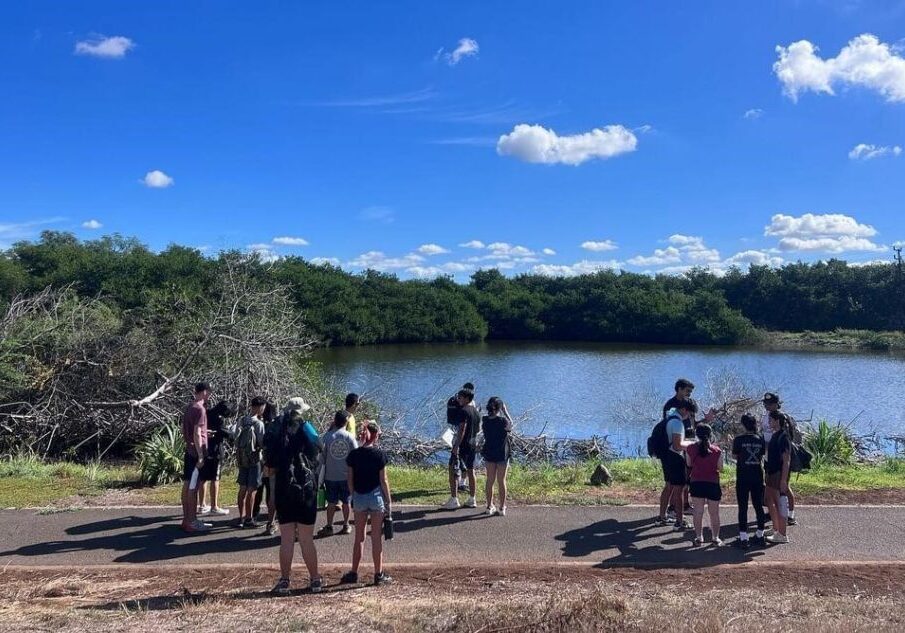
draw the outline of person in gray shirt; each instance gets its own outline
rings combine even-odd
[[[350,503],[351,493],[347,484],[348,467],[346,459],[353,449],[359,448],[357,441],[347,428],[350,414],[345,410],[336,411],[332,427],[321,438],[325,488],[326,492],[326,525],[318,531],[318,536],[328,536],[334,533],[333,523],[338,504],[342,504],[343,522],[340,534],[351,534],[350,521]]]

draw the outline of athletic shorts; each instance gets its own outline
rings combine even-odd
[[[692,498],[699,498],[714,501],[720,501],[722,497],[722,491],[720,486],[718,483],[710,482],[691,482],[689,488],[689,493]]]
[[[292,502],[285,494],[280,491],[275,491],[275,504],[278,520],[280,524],[293,523],[299,523],[305,525],[315,525],[317,513],[316,500],[316,496],[312,499],[310,503],[302,503]]]
[[[473,469],[476,457],[476,452],[474,448],[464,443],[459,449],[457,457],[450,456],[449,463],[449,467],[456,469],[462,468],[469,469]]]
[[[683,486],[687,484],[686,466],[684,456],[669,450],[662,460],[665,482],[674,486]]]
[[[246,467],[239,467],[238,472],[237,482],[240,487],[245,487],[251,489],[256,489],[261,486],[263,477],[263,468],[261,463]]]
[[[199,481],[219,481],[221,474],[221,463],[219,459],[207,459],[204,463],[199,472]]]
[[[327,503],[332,504],[341,503],[348,504],[351,496],[349,490],[347,480],[337,481],[332,481],[326,480],[325,482],[326,499]]]
[[[198,457],[187,452],[184,454],[183,469],[183,481],[190,481],[198,462]]]

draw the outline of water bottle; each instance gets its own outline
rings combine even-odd
[[[779,509],[780,515],[784,518],[788,518],[789,514],[789,499],[787,495],[781,495],[779,501]]]
[[[385,516],[383,522],[383,532],[384,540],[393,540],[394,534],[394,529],[393,520],[391,512],[388,512]]]

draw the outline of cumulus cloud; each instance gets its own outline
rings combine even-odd
[[[450,262],[436,266],[415,266],[408,268],[405,272],[417,278],[434,278],[444,275],[474,271],[474,266],[458,262]]]
[[[723,263],[724,267],[734,266],[743,267],[753,265],[759,266],[766,265],[773,267],[780,266],[784,262],[783,258],[763,251],[755,250],[747,250],[738,253],[726,259]]]
[[[795,102],[801,93],[810,91],[834,96],[834,86],[858,86],[878,92],[889,102],[905,102],[905,61],[896,47],[882,42],[873,34],[862,34],[849,41],[836,57],[824,59],[818,55],[818,48],[808,40],[800,40],[789,45],[775,47],[779,58],[773,65],[773,70],[782,84],[784,93]]]
[[[543,255],[548,256],[554,256],[556,255],[556,251],[554,249],[550,248],[545,248],[541,251]]]
[[[451,251],[439,245],[433,243],[429,243],[420,246],[417,250],[418,253],[422,255],[433,256],[447,254]]]
[[[148,172],[141,181],[143,184],[150,188],[166,188],[172,186],[174,183],[174,179],[162,171],[158,170],[153,170]]]
[[[764,235],[780,238],[778,248],[782,251],[796,251],[838,253],[849,251],[883,251],[884,247],[873,242],[869,239],[877,234],[877,230],[872,226],[860,223],[853,217],[842,214],[817,214],[807,213],[798,217],[782,214],[775,214],[771,219],[771,223],[765,227]]]
[[[286,246],[308,246],[309,242],[305,239],[300,237],[282,236],[273,238],[272,243],[274,244]]]
[[[603,128],[596,128],[586,133],[564,136],[560,136],[554,131],[538,125],[519,124],[508,134],[501,135],[497,143],[497,153],[502,156],[510,156],[529,163],[578,165],[595,158],[606,159],[636,150],[637,138],[632,132],[621,125],[610,125]]]
[[[503,257],[507,258],[514,257],[526,257],[533,256],[535,253],[530,249],[526,247],[518,245],[514,245],[504,242],[493,242],[495,243],[488,244],[486,248],[491,251],[490,257]]]
[[[589,251],[596,252],[610,251],[618,249],[617,244],[611,240],[607,239],[602,241],[586,241],[581,244],[581,248]]]
[[[466,37],[459,40],[456,48],[450,52],[445,52],[444,48],[439,49],[435,58],[443,58],[451,66],[456,66],[463,58],[476,56],[479,52],[479,45],[477,41],[471,38]]]
[[[323,265],[340,266],[340,259],[333,257],[315,257],[308,260],[311,264],[318,265]]]
[[[123,58],[127,52],[131,50],[135,47],[135,43],[130,38],[122,36],[113,36],[111,37],[100,36],[90,39],[76,42],[74,53],[78,55],[85,55],[102,58],[114,59]]]
[[[743,118],[751,120],[758,119],[762,117],[765,112],[761,109],[757,108],[753,108],[748,110],[744,113]]]
[[[82,223],[82,227],[86,229],[93,230],[97,230],[103,227],[102,223],[95,219],[91,219]]]
[[[605,270],[617,270],[622,266],[622,262],[615,260],[599,261],[583,260],[570,265],[538,264],[530,269],[530,273],[553,277],[570,277],[596,273]]]
[[[899,156],[902,152],[901,146],[879,146],[871,144],[866,144],[862,143],[857,145],[849,152],[848,157],[853,160],[869,160],[886,156]]]
[[[348,265],[355,268],[369,269],[383,272],[404,269],[418,266],[424,261],[424,257],[413,253],[400,257],[387,257],[382,251],[368,251],[351,260]]]
[[[670,266],[677,270],[718,263],[721,259],[719,250],[707,247],[702,237],[679,234],[672,234],[667,240],[669,246],[655,250],[651,255],[645,256],[641,255],[633,257],[627,260],[628,264],[640,267],[657,267]],[[665,269],[659,272],[669,272]]]
[[[471,241],[464,243],[458,245],[462,248],[477,249],[483,249],[487,246],[485,243],[479,240],[471,240]]]
[[[679,264],[682,260],[681,251],[672,245],[664,249],[656,249],[652,255],[648,256],[636,256],[627,260],[628,264],[641,267],[654,266],[660,266],[672,264]]]

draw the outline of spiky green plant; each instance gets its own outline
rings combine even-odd
[[[139,471],[141,482],[150,485],[155,485],[178,482],[182,474],[183,462],[185,451],[185,443],[179,426],[175,423],[168,423],[139,445],[135,452],[139,460]]]

